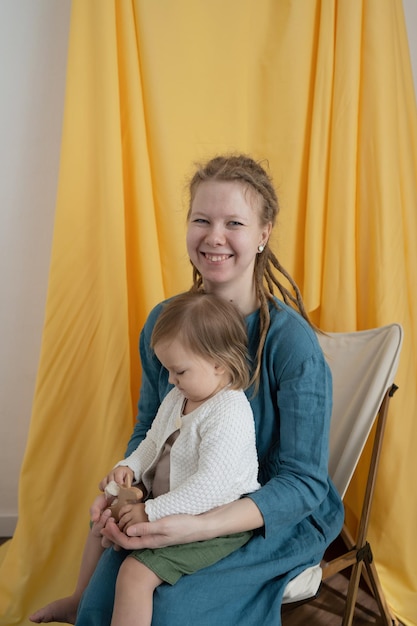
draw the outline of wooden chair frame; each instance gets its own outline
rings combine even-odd
[[[346,603],[342,622],[342,626],[352,626],[360,581],[362,576],[375,597],[384,626],[398,626],[399,622],[390,609],[387,603],[382,589],[374,562],[371,548],[367,538],[372,503],[388,411],[389,403],[397,388],[394,383],[386,392],[376,419],[376,429],[360,519],[356,539],[353,539],[345,525],[341,534],[348,551],[340,556],[322,564],[323,573],[322,580],[326,580],[337,573],[351,567]]]
[[[338,573],[350,568],[348,588],[342,626],[352,626],[360,581],[364,579],[375,598],[384,626],[398,626],[399,622],[390,609],[384,595],[373,560],[372,550],[367,538],[372,504],[390,401],[397,389],[394,379],[397,370],[403,337],[401,325],[393,323],[379,328],[348,333],[327,333],[317,335],[332,371],[334,386],[334,402],[330,435],[329,471],[336,488],[343,499],[366,442],[373,428],[374,437],[356,538],[352,537],[345,524],[340,535],[347,549],[341,556],[309,568],[290,581],[287,595],[282,602],[289,607],[308,602],[317,597],[320,580],[325,580]]]

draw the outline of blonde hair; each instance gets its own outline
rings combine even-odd
[[[239,182],[254,196],[254,206],[258,207],[260,223],[263,227],[270,222],[274,227],[279,210],[279,205],[273,182],[271,177],[260,163],[248,156],[240,154],[236,155],[216,156],[203,165],[199,165],[189,184],[190,196],[190,202],[187,217],[187,223],[191,215],[192,205],[197,189],[202,182],[213,181],[220,181]],[[284,269],[270,247],[267,242],[263,252],[256,255],[254,273],[256,293],[260,303],[260,337],[252,380],[255,384],[255,390],[258,388],[262,353],[270,323],[269,301],[277,306],[274,296],[274,287],[278,289],[284,302],[297,310],[308,323],[312,325],[305,308],[299,288],[288,272]],[[201,290],[203,286],[203,277],[193,264],[193,290]],[[288,281],[292,289],[288,289],[276,275],[275,270]]]
[[[244,318],[234,304],[212,294],[207,294],[201,291],[190,291],[179,295],[166,302],[155,324],[151,338],[151,346],[153,350],[159,342],[178,338],[192,351],[203,358],[212,360],[225,368],[230,375],[231,381],[229,386],[233,389],[245,389],[249,386],[250,376],[247,347],[247,330]]]

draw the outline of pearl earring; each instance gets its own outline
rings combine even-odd
[[[259,253],[262,253],[264,249],[265,246],[262,244],[260,244],[257,249]]]

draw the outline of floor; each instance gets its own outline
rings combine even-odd
[[[323,583],[319,595],[314,601],[301,605],[296,608],[283,607],[282,622],[282,626],[340,626],[343,612],[347,588],[347,580],[342,574],[338,574],[324,583]],[[360,589],[355,610],[354,626],[368,626],[370,625],[381,626],[383,623],[379,615],[378,609],[375,601],[371,594],[365,589]]]

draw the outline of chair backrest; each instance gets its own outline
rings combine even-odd
[[[374,329],[347,333],[335,333],[319,334],[318,338],[333,375],[333,408],[330,432],[330,447],[329,472],[336,487],[343,498],[371,430],[384,396],[393,383],[395,374],[397,370],[403,335],[402,327],[398,324],[391,324],[386,326]]]

